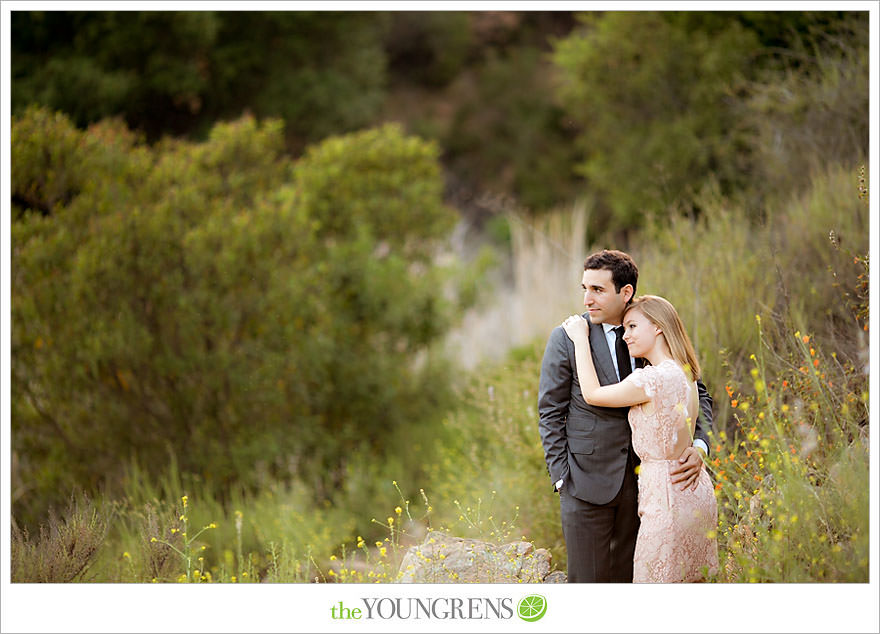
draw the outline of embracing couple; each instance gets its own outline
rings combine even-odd
[[[708,434],[712,421],[712,400],[700,379],[700,369],[690,340],[674,307],[661,297],[647,295],[635,298],[639,271],[629,254],[605,249],[586,258],[582,282],[586,314],[571,316],[551,333],[543,358],[538,398],[540,435],[554,489],[560,495],[561,521],[568,555],[568,582],[686,582],[703,580],[703,571],[716,572],[718,564],[714,532],[717,522],[717,508],[712,484],[704,468],[700,451],[708,453]]]

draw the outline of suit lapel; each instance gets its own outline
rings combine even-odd
[[[590,341],[593,359],[597,372],[597,376],[601,385],[605,385],[619,382],[614,367],[604,329],[600,324],[595,325],[590,322]]]

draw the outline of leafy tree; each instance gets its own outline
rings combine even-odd
[[[494,193],[509,192],[516,196],[518,205],[533,210],[540,210],[573,199],[578,187],[577,178],[573,168],[579,156],[572,139],[575,126],[553,98],[553,82],[545,52],[537,47],[520,46],[506,53],[488,52],[485,61],[474,69],[474,78],[441,139],[446,152],[446,163],[473,188],[486,190]]]
[[[283,126],[278,120],[258,124],[251,117],[215,126],[204,144],[170,140],[150,147],[119,122],[103,122],[79,132],[66,117],[31,108],[13,119],[12,149],[14,194],[12,309],[13,449],[19,464],[17,479],[31,489],[15,501],[17,514],[40,513],[45,505],[63,499],[71,486],[113,487],[133,459],[154,475],[165,469],[171,455],[183,469],[224,490],[231,482],[256,487],[265,475],[305,480],[320,498],[331,497],[346,477],[347,456],[360,451],[380,458],[414,435],[424,435],[449,392],[445,364],[432,350],[455,316],[455,305],[442,291],[451,271],[435,267],[432,256],[456,216],[443,203],[436,147],[389,126],[326,140],[295,163],[283,155]]]
[[[844,159],[851,164],[867,154],[867,14],[850,12],[607,12],[581,15],[581,27],[556,44],[554,60],[561,74],[559,94],[568,113],[582,125],[577,141],[586,158],[578,167],[591,191],[597,193],[607,212],[606,221],[623,230],[641,224],[648,213],[663,218],[673,206],[696,212],[703,191],[741,199],[752,215],[759,215],[768,196],[786,196],[796,185],[806,186],[817,165]]]
[[[283,117],[290,140],[299,147],[330,134],[354,130],[373,121],[384,97],[385,59],[381,44],[388,20],[381,14],[358,12],[188,12],[146,11],[58,12],[22,11],[13,13],[12,44],[13,110],[18,113],[33,102],[67,112],[80,127],[108,116],[122,115],[130,126],[144,131],[152,140],[168,133],[205,135],[217,119],[238,117],[245,108],[260,116]]]
[[[583,126],[578,141],[587,158],[579,167],[591,190],[601,195],[618,227],[638,224],[647,210],[665,209],[671,204],[689,199],[712,177],[727,185],[738,182],[741,167],[737,150],[736,130],[729,106],[729,85],[745,72],[758,43],[755,35],[733,19],[725,20],[709,29],[689,30],[666,14],[651,12],[610,12],[582,16],[582,28],[557,43],[554,59],[561,72],[560,96],[568,112]]]

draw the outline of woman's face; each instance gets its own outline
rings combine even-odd
[[[645,357],[654,346],[659,335],[662,331],[652,323],[648,319],[637,307],[626,313],[623,323],[625,330],[623,338],[627,345],[631,356],[636,357]]]

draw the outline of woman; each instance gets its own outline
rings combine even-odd
[[[651,365],[635,370],[620,383],[600,386],[593,363],[586,322],[581,316],[573,315],[563,323],[563,328],[574,343],[576,368],[584,398],[590,404],[608,407],[630,406],[629,415],[633,448],[640,458],[638,512],[641,521],[634,556],[634,582],[685,582],[702,580],[704,568],[713,574],[718,568],[717,549],[714,534],[717,523],[717,509],[712,483],[703,469],[694,486],[683,491],[671,484],[669,470],[685,448],[691,445],[699,405],[696,384],[700,371],[691,342],[674,307],[662,297],[646,295],[634,300],[624,312],[625,341],[632,356],[646,359]]]

